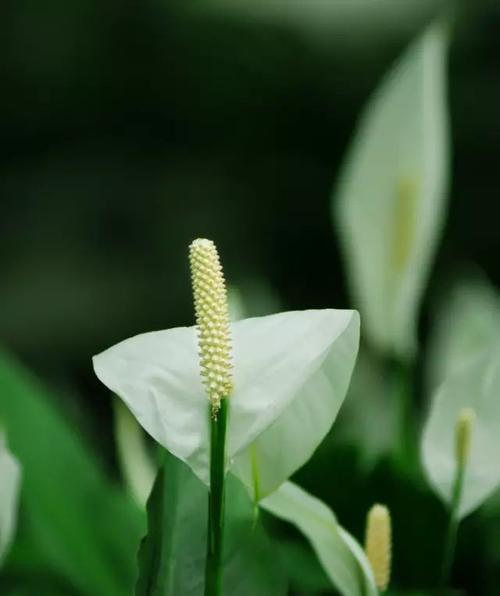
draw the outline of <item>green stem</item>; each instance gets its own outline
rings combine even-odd
[[[403,363],[391,360],[388,364],[388,374],[392,396],[396,403],[398,422],[398,436],[396,456],[397,461],[406,472],[414,470],[417,467],[416,462],[418,459],[415,446],[416,442],[415,431],[415,414],[413,405],[412,384],[412,368],[410,364]]]
[[[208,508],[208,521],[207,550],[205,576],[205,596],[220,596],[222,580],[222,558],[224,514],[225,480],[225,445],[227,422],[227,399],[223,398],[216,419],[210,413],[211,444],[210,453],[210,486]]]
[[[450,505],[449,517],[444,544],[444,552],[442,566],[440,587],[444,590],[448,583],[450,576],[455,553],[457,538],[458,528],[460,520],[459,515],[459,507],[462,493],[465,471],[465,465],[458,463],[454,481],[452,497]]]

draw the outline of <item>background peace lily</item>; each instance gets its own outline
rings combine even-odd
[[[365,110],[346,158],[332,205],[335,222],[341,240],[353,293],[362,315],[367,339],[380,351],[405,359],[412,358],[416,348],[416,325],[420,303],[445,214],[449,156],[448,119],[445,95],[445,66],[449,32],[442,23],[435,23],[416,40],[388,74]]]
[[[359,332],[359,316],[355,311],[326,309],[290,312],[244,320],[231,325],[234,369],[234,390],[230,398],[230,418],[228,432],[227,466],[244,483],[255,501],[268,495],[307,461],[330,428],[344,399],[358,350]],[[94,357],[94,369],[99,379],[125,402],[138,421],[151,436],[174,455],[189,465],[197,476],[207,485],[209,476],[209,419],[207,413],[207,398],[200,380],[195,327],[188,327],[143,334],[124,341]]]
[[[436,303],[434,322],[428,354],[426,358],[426,379],[429,390],[433,391],[452,374],[497,343],[500,336],[500,295],[482,271],[475,267],[457,280],[448,291],[444,293]]]
[[[472,408],[475,413],[475,420],[471,435],[470,452],[465,472],[461,497],[457,513],[460,519],[470,513],[484,502],[500,484],[500,463],[495,455],[500,448],[500,435],[498,431],[498,421],[500,417],[500,402],[498,398],[498,389],[500,382],[500,347],[497,343],[454,371],[442,384],[434,394],[429,415],[423,431],[421,446],[424,468],[430,484],[443,501],[448,504],[452,501],[453,484],[457,465],[454,445],[455,423],[462,408]]]
[[[372,569],[364,551],[354,537],[339,525],[334,514],[328,506],[292,482],[285,482],[279,489],[262,501],[262,508],[282,519],[295,525],[306,537],[310,543],[331,582],[343,596],[376,596],[378,592],[376,587]]]
[[[472,429],[470,456],[467,463],[458,516],[464,517],[482,504],[500,484],[500,468],[497,457],[491,456],[500,448],[500,438],[497,430],[500,411],[497,391],[500,372],[499,360],[500,302],[498,294],[482,273],[476,270],[456,284],[442,298],[438,311],[440,316],[434,330],[428,357],[428,384],[431,389],[430,410],[422,435],[421,446],[424,469],[430,484],[446,504],[451,503],[453,483],[457,465],[454,444],[454,422],[463,408],[473,408],[475,415],[475,422]]]

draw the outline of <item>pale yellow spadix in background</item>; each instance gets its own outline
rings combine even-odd
[[[386,590],[389,584],[391,569],[392,538],[391,521],[389,510],[386,506],[378,504],[374,504],[367,514],[365,541],[365,551],[372,568],[377,587],[382,591]]]
[[[467,463],[469,456],[471,445],[471,441],[473,429],[476,418],[475,411],[471,408],[466,407],[459,411],[456,423],[456,442],[455,446],[457,465],[464,467]]]

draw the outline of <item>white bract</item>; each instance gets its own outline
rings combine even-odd
[[[474,278],[465,280],[455,286],[438,310],[437,319],[428,358],[428,369],[429,385],[433,390],[445,379],[483,351],[491,348],[500,338],[500,297],[495,289],[484,277],[476,275]]]
[[[500,451],[500,401],[499,397],[500,377],[500,348],[497,344],[460,368],[445,380],[434,396],[429,417],[426,423],[422,438],[422,452],[424,467],[429,481],[438,494],[446,503],[450,503],[457,466],[456,439],[456,421],[463,408],[472,408],[475,413],[475,421],[471,428],[470,447],[466,464],[462,495],[459,508],[459,514],[461,518],[479,506],[500,485],[500,459],[498,455]]]
[[[143,430],[137,423],[134,417],[122,401],[117,398],[113,401],[114,410],[114,425],[117,455],[123,477],[132,495],[140,505],[145,506],[152,489],[157,470],[155,465],[149,455],[145,441],[145,435]]]
[[[448,175],[448,120],[445,99],[445,64],[447,37],[444,27],[433,25],[409,49],[385,79],[363,114],[343,168],[334,202],[335,219],[347,262],[347,270],[354,295],[360,309],[367,338],[380,350],[405,358],[411,358],[416,348],[416,327],[419,305],[443,222]]]
[[[0,563],[4,557],[13,538],[16,526],[19,492],[21,476],[21,471],[20,466],[17,460],[10,452],[7,447],[5,437],[0,430]]]
[[[355,311],[326,309],[282,313],[275,315],[244,320],[231,325],[234,371],[234,388],[229,398],[229,417],[227,454],[228,467],[247,487],[256,501],[270,493],[307,461],[330,428],[344,399],[358,350],[359,332],[359,316]],[[209,484],[209,403],[200,379],[196,329],[189,327],[142,334],[124,341],[94,357],[94,369],[100,380],[123,400],[146,431],[174,455],[188,464],[199,478]]]
[[[280,488],[261,502],[261,507],[281,519],[293,524],[307,537],[326,573],[334,585],[343,596],[374,596],[378,594],[370,564],[363,550],[357,541],[344,529],[339,525],[332,511],[321,501],[291,482],[285,482]]]

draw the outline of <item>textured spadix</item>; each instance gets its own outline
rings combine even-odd
[[[231,366],[231,352],[228,305],[225,283],[218,253],[215,245],[212,241],[205,239],[196,239],[190,246],[189,252],[198,338],[201,373],[205,387],[212,405],[212,410],[215,414],[220,406],[220,399],[228,396],[232,389]]]

